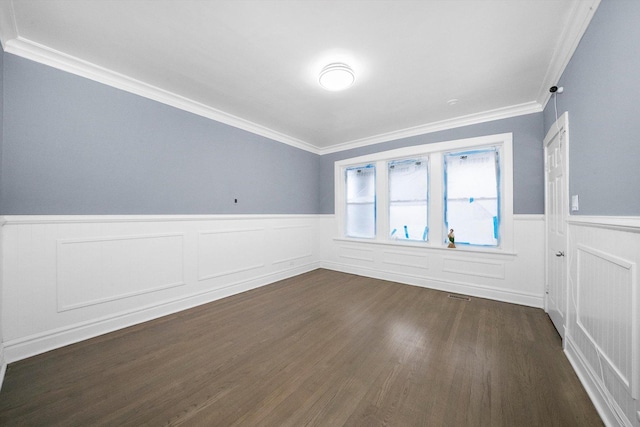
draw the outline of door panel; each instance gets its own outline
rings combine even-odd
[[[567,244],[566,223],[568,212],[567,170],[568,136],[568,114],[564,113],[551,128],[544,141],[545,151],[545,180],[546,184],[545,201],[546,233],[546,289],[545,308],[553,323],[564,341],[567,306],[567,265],[566,248]]]

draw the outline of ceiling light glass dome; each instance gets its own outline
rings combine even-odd
[[[346,89],[354,83],[355,79],[355,75],[352,69],[347,65],[343,63],[333,63],[324,67],[320,73],[319,80],[320,85],[325,89],[331,91],[338,91]]]

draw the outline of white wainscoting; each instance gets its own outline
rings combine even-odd
[[[4,269],[3,264],[3,247],[2,243],[3,239],[3,231],[4,219],[0,216],[0,388],[1,390],[7,367],[7,362],[5,356],[2,331],[3,329],[3,322],[2,318],[3,308],[3,301],[1,293],[3,286],[3,273]]]
[[[2,274],[2,306],[1,321],[4,349],[0,348],[0,359],[5,358],[8,363],[65,345],[261,286],[318,268],[317,234],[319,215],[304,215],[185,216],[4,216],[2,244],[4,259]]]
[[[335,215],[249,215],[245,216],[7,216],[1,231],[3,268],[1,277],[2,299],[0,322],[4,347],[0,346],[0,382],[4,376],[6,364],[32,355],[264,285],[320,267],[446,291],[543,308],[544,296],[544,221],[541,215],[515,215],[514,220],[514,252],[505,254],[374,243],[339,239]],[[640,219],[573,217],[569,220],[568,271],[569,304],[567,318],[566,353],[607,425],[640,426],[640,306],[640,288],[638,273],[640,262]]]
[[[264,254],[260,252],[265,246],[265,240],[266,228],[241,228],[237,229],[198,232],[198,280],[201,281],[263,268],[265,264]]]
[[[83,239],[58,239],[56,258],[58,312],[71,310],[179,286],[186,285],[184,267],[184,234],[157,234],[156,235],[112,236]]]
[[[514,253],[501,253],[466,250],[462,248],[450,249],[425,248],[418,245],[397,245],[342,239],[337,235],[338,225],[334,216],[323,216],[320,221],[320,253],[321,265],[325,268],[403,283],[536,307],[543,307],[544,299],[544,217],[540,215],[514,215]]]
[[[566,332],[566,352],[568,357],[607,425],[640,426],[640,343],[640,287],[637,270],[640,263],[640,218],[590,217],[579,217],[569,218],[568,273],[568,294],[569,299]]]

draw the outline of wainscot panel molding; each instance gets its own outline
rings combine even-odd
[[[2,243],[3,239],[3,227],[5,223],[5,219],[2,217],[0,217],[0,388],[1,390],[7,367],[7,362],[5,356],[3,337],[2,333],[3,329],[3,325],[2,321],[3,315],[3,301],[2,297],[3,281],[3,273],[4,269],[3,262],[3,247]]]
[[[640,426],[640,287],[638,273],[640,262],[640,217],[601,217],[571,216],[568,221],[568,302],[566,333],[566,354],[602,417],[608,425]]]
[[[3,346],[0,350],[2,369],[9,363],[56,348],[262,286],[315,269],[319,267],[317,235],[319,215],[182,215],[156,216],[134,215],[130,216],[6,216],[3,232],[2,308],[1,319]]]
[[[185,285],[184,272],[184,234],[162,234],[158,235],[118,236],[103,238],[57,240],[57,283],[58,311],[71,310],[115,300]]]
[[[200,281],[261,268],[266,265],[264,252],[266,243],[265,238],[266,228],[252,228],[247,229],[235,229],[200,232],[198,234],[198,280]],[[242,248],[242,256],[230,248]]]
[[[494,250],[487,251],[462,248],[458,249],[430,248],[418,244],[400,244],[373,242],[362,239],[346,239],[339,236],[337,220],[334,215],[327,215],[320,218],[319,226],[321,267],[391,281],[531,306],[542,308],[544,301],[544,217],[540,215],[514,215],[514,251],[505,253]]]
[[[316,249],[317,243],[315,237],[315,227],[308,225],[287,225],[274,227],[273,229],[276,234],[275,238],[279,240],[282,244],[277,246],[274,255],[274,264],[289,263],[291,266],[297,260],[301,258],[311,257]]]
[[[0,390],[2,387],[3,381],[5,376],[7,367],[7,363],[4,356],[4,352],[3,345],[0,345]]]
[[[2,270],[1,274],[2,306],[0,318],[3,342],[0,348],[0,382],[7,364],[46,351],[252,289],[320,267],[446,291],[542,308],[544,301],[544,217],[540,215],[514,215],[514,244],[512,252],[425,248],[419,245],[395,245],[340,238],[335,215],[196,215],[136,216],[6,216],[1,232]],[[638,270],[640,263],[640,217],[580,217],[568,218],[568,299],[565,352],[606,424],[640,427],[640,289]]]

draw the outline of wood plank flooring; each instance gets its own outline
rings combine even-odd
[[[143,425],[244,426],[596,426],[603,424],[561,349],[559,337],[543,310],[475,298],[465,301],[449,298],[446,293],[325,270],[315,271],[199,307],[72,345],[9,365],[0,396],[0,425],[41,426],[139,426]]]

